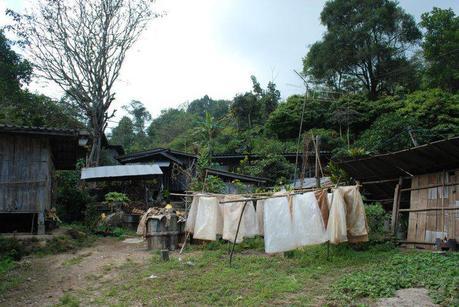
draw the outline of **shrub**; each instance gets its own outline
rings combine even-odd
[[[80,185],[80,171],[56,171],[56,179],[57,193],[56,204],[57,214],[62,221],[68,223],[83,220],[86,207],[86,205],[90,200],[89,194]]]
[[[384,240],[388,238],[388,233],[385,229],[385,221],[390,220],[390,216],[384,209],[380,203],[373,203],[365,205],[365,211],[367,219],[369,230],[369,239],[373,241],[380,241]]]
[[[6,258],[18,261],[19,260],[24,256],[28,254],[26,250],[19,240],[18,240],[14,238],[6,238],[0,237],[0,259],[6,259]]]
[[[115,202],[121,202],[125,203],[130,201],[130,200],[124,193],[114,192],[110,192],[105,195],[105,201],[110,203]]]

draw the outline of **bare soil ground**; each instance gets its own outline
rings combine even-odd
[[[151,253],[147,251],[145,242],[139,243],[128,243],[112,238],[101,238],[91,247],[82,249],[74,253],[67,253],[42,257],[32,257],[22,260],[18,268],[13,273],[21,276],[26,280],[17,287],[6,293],[0,300],[0,306],[48,306],[57,304],[62,296],[66,293],[72,293],[82,289],[90,288],[97,280],[90,276],[101,276],[105,279],[110,279],[112,274],[116,274],[116,270],[110,270],[111,267],[115,267],[124,263],[128,259],[139,264],[145,262],[147,258],[151,257]]]
[[[430,307],[439,306],[434,304],[431,299],[428,295],[428,291],[423,288],[410,288],[408,289],[403,289],[396,291],[395,297],[391,298],[385,298],[378,300],[374,307],[413,307],[417,306]]]

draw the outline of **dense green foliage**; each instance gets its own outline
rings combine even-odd
[[[12,48],[14,42],[9,41],[0,29],[0,124],[12,124],[32,126],[42,126],[64,128],[81,128],[82,124],[74,115],[73,109],[65,105],[63,101],[55,101],[50,98],[43,95],[33,94],[26,90],[22,87],[30,82],[32,74],[32,67],[30,63],[20,57]]]

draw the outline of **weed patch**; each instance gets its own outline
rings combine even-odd
[[[444,305],[459,305],[459,254],[449,254],[445,256],[429,253],[412,253],[400,253],[392,256],[387,261],[377,262],[368,269],[345,275],[333,284],[331,298],[341,303],[349,303],[365,297],[373,298],[388,297],[393,296],[396,290],[405,288],[418,287],[424,287],[430,290],[430,295],[436,303],[440,303]]]

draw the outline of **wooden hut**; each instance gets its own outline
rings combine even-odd
[[[392,219],[391,228],[395,234],[400,228],[401,223],[406,223],[406,234],[403,241],[407,246],[419,248],[433,248],[437,239],[459,240],[459,137],[449,139],[435,142],[400,151],[368,157],[337,162],[351,177],[363,185],[363,192],[367,199],[383,202],[387,209],[392,209]]]
[[[88,140],[88,133],[82,130],[16,126],[8,125],[0,125],[0,232],[7,232],[32,232],[36,230],[39,234],[45,233],[45,212],[52,207],[53,175],[54,170],[69,170],[75,168],[77,160],[85,157],[85,150],[84,146]]]

